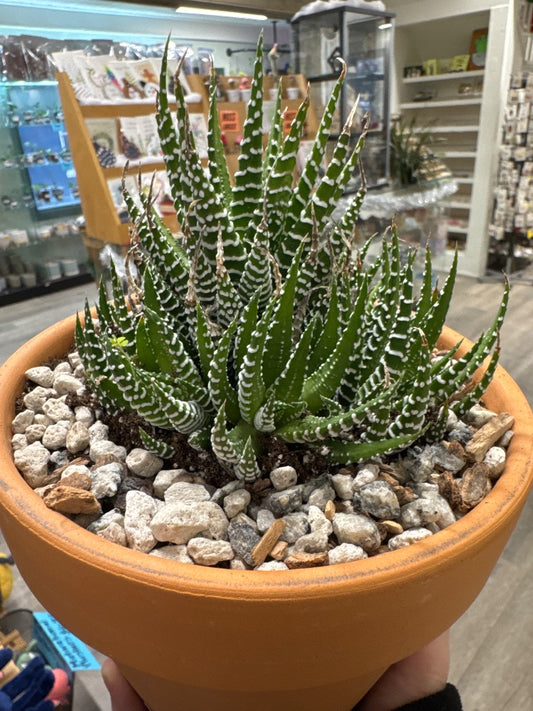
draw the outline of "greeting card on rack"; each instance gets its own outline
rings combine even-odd
[[[203,114],[199,113],[190,113],[189,118],[192,132],[194,136],[199,159],[207,158],[207,132],[208,130],[206,120]]]

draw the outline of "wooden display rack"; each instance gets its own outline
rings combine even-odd
[[[122,167],[103,168],[98,161],[85,120],[89,118],[108,118],[131,117],[149,115],[155,113],[155,103],[140,102],[81,105],[77,100],[67,73],[59,72],[57,76],[58,86],[71,153],[76,173],[82,208],[86,224],[87,238],[111,244],[124,245],[128,244],[130,239],[130,226],[121,222],[107,184],[107,180],[121,177],[124,171]],[[192,90],[201,94],[202,102],[188,105],[190,111],[206,115],[208,100],[204,85],[200,77],[191,74],[188,78]],[[135,176],[140,172],[151,172],[166,168],[162,159],[160,161],[140,162],[131,161],[128,173]],[[164,221],[170,229],[177,231],[177,221],[173,214],[164,216]]]
[[[77,100],[68,75],[62,72],[57,74],[58,87],[73,161],[77,176],[77,180],[86,227],[84,241],[94,263],[94,254],[106,244],[128,246],[130,239],[130,225],[121,222],[107,183],[109,179],[120,178],[123,174],[123,167],[103,168],[98,161],[85,120],[96,118],[113,118],[143,116],[153,114],[155,110],[155,103],[137,102],[81,105]],[[246,113],[246,101],[227,102],[221,101],[217,106],[222,129],[226,138],[226,156],[231,177],[237,169],[239,148],[237,137],[241,136]],[[294,79],[282,76],[283,95],[282,111],[286,111],[286,130],[307,92],[307,84],[303,75],[294,75]],[[188,74],[187,79],[192,90],[203,96],[200,103],[188,104],[189,112],[208,114],[208,90],[204,77]],[[165,169],[164,161],[131,162],[128,174],[136,176],[140,171],[144,173]],[[317,120],[311,105],[308,112],[303,138],[313,139],[317,129]],[[178,229],[176,217],[173,213],[163,215],[164,222],[175,233]],[[288,99],[286,90],[289,83],[296,83],[299,89],[299,99]],[[269,96],[268,92],[273,86],[272,77],[267,76],[264,80],[265,97]],[[229,89],[231,77],[220,77],[223,86]],[[228,126],[227,115],[232,117],[232,125]],[[233,78],[240,83],[242,76]]]

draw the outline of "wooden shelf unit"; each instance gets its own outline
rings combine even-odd
[[[155,113],[155,102],[139,101],[81,105],[76,97],[67,73],[58,73],[57,78],[60,97],[73,161],[76,172],[83,213],[85,218],[87,239],[91,239],[91,245],[94,249],[94,240],[117,245],[127,245],[130,240],[130,225],[121,222],[110,192],[107,181],[124,175],[124,167],[103,168],[98,161],[85,120],[98,118],[117,119],[124,117],[146,116]],[[246,114],[246,101],[226,102],[220,101],[217,105],[219,117],[231,111],[235,119],[235,130],[225,130],[228,167],[231,175],[237,170],[238,146]],[[282,101],[282,112],[295,113],[307,92],[307,83],[303,75],[294,75],[294,81],[299,90],[299,99],[286,99],[289,77],[282,77],[283,96]],[[202,96],[202,102],[187,104],[190,113],[203,113],[207,120],[208,108],[208,90],[203,77],[190,74],[187,78],[192,90]],[[128,175],[137,175],[140,169],[142,173],[165,169],[164,162],[146,158],[138,161],[132,160],[128,166]],[[319,123],[311,105],[308,111],[305,130],[309,138],[314,138]],[[163,220],[172,231],[178,231],[178,226],[175,214],[163,215]],[[232,79],[237,83],[242,77],[220,77],[224,88],[228,88]],[[268,75],[263,82],[266,98],[272,85],[272,78]]]

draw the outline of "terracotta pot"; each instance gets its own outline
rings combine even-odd
[[[329,567],[281,572],[230,571],[168,562],[105,542],[45,507],[38,495],[31,491],[13,465],[9,441],[15,400],[24,385],[24,370],[65,353],[72,342],[74,322],[71,317],[24,345],[0,370],[0,406],[1,440],[0,524],[24,579],[46,608],[86,643],[113,657],[154,711],[294,711],[348,711],[390,664],[411,653],[444,631],[468,608],[482,588],[509,537],[527,497],[533,474],[533,414],[514,381],[500,368],[485,400],[491,409],[511,412],[516,418],[515,435],[510,446],[507,469],[483,503],[447,529],[411,547],[358,562]],[[460,339],[457,333],[446,331],[440,343],[446,347]]]

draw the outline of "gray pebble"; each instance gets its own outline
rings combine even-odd
[[[482,405],[478,403],[473,406],[468,412],[466,412],[463,419],[467,424],[471,424],[476,428],[480,428],[496,416],[496,413],[483,407]]]
[[[379,548],[381,541],[378,528],[376,524],[364,515],[356,514],[336,513],[333,519],[333,530],[339,543],[351,543],[360,546],[367,552],[371,552]]]
[[[278,491],[268,494],[263,503],[264,506],[272,511],[277,518],[296,510],[302,505],[303,499],[303,490],[301,485],[298,485],[282,491]]]
[[[328,548],[328,536],[325,530],[317,530],[301,537],[293,544],[293,551],[312,553],[317,553],[326,551]]]
[[[456,425],[448,434],[448,441],[456,441],[465,446],[469,442],[473,435],[472,430],[463,422],[459,420]]]
[[[359,498],[361,509],[365,512],[377,518],[384,519],[396,519],[400,514],[400,505],[397,497],[391,486],[387,482],[381,481],[374,481],[359,488]]]
[[[215,490],[212,495],[211,499],[214,503],[221,504],[224,498],[229,494],[236,490],[244,488],[245,484],[243,480],[233,480],[227,484]]]
[[[308,533],[310,529],[308,519],[305,513],[301,512],[296,512],[283,516],[283,520],[285,523],[285,527],[279,539],[290,544],[295,543],[298,538]]]
[[[273,514],[269,509],[262,508],[258,510],[256,517],[256,522],[257,528],[260,533],[265,533],[270,527],[274,522],[275,518]]]
[[[228,537],[232,547],[236,554],[248,565],[254,566],[254,562],[251,555],[253,548],[260,542],[260,537],[252,526],[242,523],[237,523],[231,522],[228,528]]]
[[[402,507],[400,521],[404,529],[418,528],[432,522],[436,522],[441,515],[441,510],[434,497],[428,499],[424,498],[420,498],[407,504]]]

